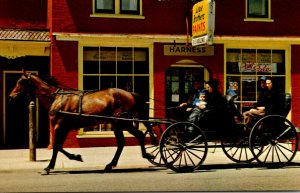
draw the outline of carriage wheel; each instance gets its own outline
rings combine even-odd
[[[147,160],[151,163],[156,166],[165,166],[164,162],[161,157],[161,155],[159,149],[159,143],[161,136],[163,132],[167,126],[166,124],[154,124],[156,125],[151,125],[151,127],[147,128],[146,132],[144,134],[146,141],[145,148],[147,153],[154,155],[154,157],[153,159],[147,158]]]
[[[241,127],[239,131],[236,131],[241,133],[242,134],[238,136],[231,140],[227,139],[228,140],[222,140],[221,143],[222,149],[225,155],[231,160],[237,163],[249,163],[256,159],[254,157],[249,147],[249,129],[247,126],[243,125],[240,126],[244,128],[242,128]]]
[[[267,166],[277,167],[281,167],[292,161],[297,152],[298,142],[298,136],[295,128],[291,122],[284,117],[279,115],[270,115],[260,119],[253,127],[250,135],[249,140],[250,148],[255,158],[258,162]]]
[[[160,140],[160,150],[161,156],[166,166],[176,172],[191,172],[195,170],[200,167],[200,166],[204,161],[206,157],[208,150],[208,146],[206,137],[203,131],[197,126],[189,122],[179,122],[174,124],[173,124],[166,129],[162,136]]]

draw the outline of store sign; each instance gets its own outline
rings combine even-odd
[[[214,47],[212,46],[191,46],[187,47],[186,45],[164,45],[164,55],[171,56],[213,56],[214,54]]]
[[[129,51],[118,51],[117,54],[118,52],[117,57],[115,51],[103,51],[99,52],[94,50],[90,51],[85,51],[84,54],[84,61],[117,61],[115,60],[120,61],[146,61],[147,59],[147,57],[146,52],[142,51],[135,51],[133,56],[133,52]]]
[[[215,11],[214,0],[202,0],[194,5],[193,7],[192,24],[192,46],[203,45],[207,44],[210,45],[213,43],[214,29]]]
[[[277,73],[277,63],[271,63],[273,64],[267,63],[255,63],[247,62],[245,63],[239,63],[239,72],[256,72],[273,73]]]

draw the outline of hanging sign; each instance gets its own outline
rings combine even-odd
[[[206,44],[210,45],[213,43],[214,29],[215,11],[214,0],[202,0],[194,5],[193,7],[192,24],[192,46],[194,46]]]

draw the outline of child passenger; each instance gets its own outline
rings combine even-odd
[[[193,101],[193,105],[195,105],[195,107],[190,115],[188,120],[191,122],[196,123],[200,120],[203,115],[203,113],[200,113],[206,109],[207,102],[205,101],[206,97],[207,93],[208,95],[208,90],[205,89],[201,91],[198,98],[197,98]]]

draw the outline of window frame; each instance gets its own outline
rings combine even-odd
[[[138,10],[134,11],[136,10],[129,11],[131,10],[122,10],[121,8],[122,4],[122,0],[113,0],[114,2],[114,10],[109,10],[97,11],[96,7],[97,3],[95,2],[98,0],[92,0],[93,4],[92,10],[92,14],[89,16],[92,17],[113,18],[118,18],[137,19],[144,19],[145,17],[143,16],[142,5],[143,0],[138,0],[137,3],[138,4],[137,6]]]
[[[240,111],[243,112],[252,107],[251,105],[255,104],[258,98],[259,88],[258,81],[261,76],[268,76],[273,77],[277,79],[284,79],[283,86],[284,84],[284,90],[281,92],[287,92],[288,89],[286,84],[287,80],[288,72],[287,65],[288,61],[287,56],[287,50],[283,48],[246,48],[232,47],[228,47],[224,50],[226,56],[224,73],[225,71],[224,82],[224,89],[225,95],[229,87],[230,81],[234,81],[238,82],[239,87],[237,91],[239,97],[236,103]],[[257,71],[252,73],[246,72],[241,72],[234,73],[236,72],[228,70],[228,63],[240,63],[247,62],[243,56],[243,54],[255,53],[254,60],[249,62],[256,64],[270,63],[270,66],[276,60],[275,55],[282,54],[283,58],[284,70],[282,73],[278,72],[276,74],[272,72],[266,73]],[[251,92],[255,90],[255,100],[243,100],[244,97],[251,97],[251,95],[247,96],[244,96],[245,89],[243,88],[246,81],[243,79],[248,79],[246,78],[255,80],[256,87],[252,90],[246,89]],[[265,51],[270,51],[270,61],[264,62],[259,62],[259,54],[266,53]],[[234,62],[232,56],[228,57],[228,53],[239,53],[239,55],[235,57]],[[236,50],[240,52],[228,52]],[[279,67],[275,69],[280,69]]]
[[[258,21],[267,22],[271,22],[275,21],[271,18],[271,0],[265,0],[266,6],[266,14],[265,16],[253,15],[249,14],[249,9],[250,5],[249,7],[250,0],[245,0],[245,17],[244,21]]]
[[[147,79],[149,85],[147,93],[149,98],[151,94],[151,70],[150,52],[151,48],[146,46],[138,46],[134,47],[130,46],[101,45],[100,45],[84,45],[81,47],[82,51],[82,63],[80,63],[81,67],[79,67],[81,72],[79,80],[80,80],[79,88],[84,90],[84,77],[94,77],[98,76],[99,80],[102,78],[115,78],[116,81],[114,86],[118,87],[118,83],[122,83],[120,80],[128,78],[132,78],[132,92],[141,93],[137,90],[143,88],[139,84],[138,80]],[[119,53],[129,52],[131,49],[132,53],[132,60],[125,59],[126,62],[132,62],[132,72],[127,72],[123,73],[118,71],[117,66],[125,62],[121,61],[115,60],[116,61],[105,60],[106,63],[108,61],[117,68],[115,72],[102,72],[100,68],[101,68],[101,58],[97,61],[91,61],[99,64],[99,71],[91,73],[92,72],[84,72],[84,68],[85,62],[90,62],[90,60],[85,60],[84,57],[85,48],[91,49],[95,51],[93,48],[99,49],[98,52],[100,57],[101,52],[101,48],[105,48],[105,51],[111,51],[115,50],[116,52],[115,58],[117,59]],[[105,124],[100,124],[96,130],[85,130],[85,128],[81,128],[77,137],[82,138],[90,137],[91,136],[95,137],[106,136],[113,132],[110,128],[110,124]],[[139,65],[144,62],[145,62],[149,68],[147,72],[142,72],[137,69],[135,65]],[[106,89],[101,87],[101,83],[99,81],[99,89]],[[147,129],[143,126],[141,126],[141,130]],[[141,55],[141,51],[145,53],[145,55]],[[145,61],[142,60],[145,56]],[[113,55],[109,57],[114,57]],[[150,115],[150,109],[149,112]]]
[[[113,6],[113,8],[111,9],[97,9],[97,0],[94,0],[94,4],[95,4],[94,8],[94,12],[97,13],[108,13],[112,14],[115,13],[115,2],[116,1],[112,0]]]

